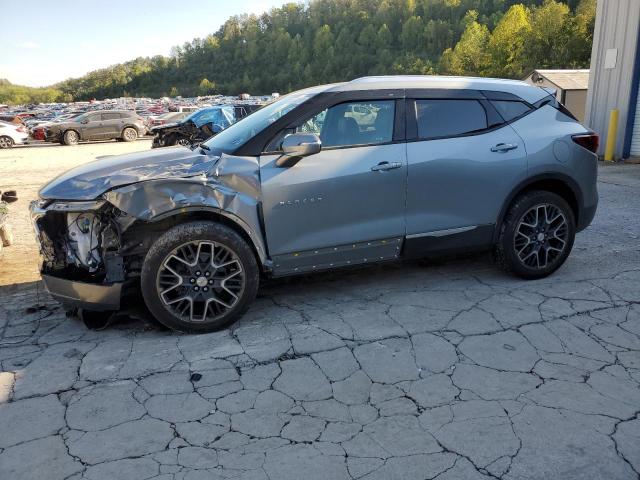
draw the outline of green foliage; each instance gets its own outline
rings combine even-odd
[[[555,0],[545,0],[541,5],[528,7],[522,4],[512,5],[500,19],[492,32],[472,18],[466,25],[464,33],[455,48],[445,51],[440,62],[440,70],[462,75],[476,74],[500,77],[521,78],[527,73],[536,68],[584,68],[589,66],[595,13],[595,0],[580,0],[573,13],[568,4]]]
[[[230,18],[217,32],[173,48],[170,57],[140,58],[89,73],[81,78],[64,81],[53,87],[77,99],[120,97],[125,94],[136,96],[188,96],[216,92],[228,94],[285,92],[311,85],[349,80],[358,76],[384,74],[460,74],[520,78],[534,68],[585,67],[589,65],[596,0],[315,0],[308,3],[289,3],[262,15],[243,15]]]
[[[42,103],[48,103],[60,101],[68,101],[72,99],[57,88],[37,88],[15,85],[12,84],[5,79],[0,79],[0,104],[19,104]]]

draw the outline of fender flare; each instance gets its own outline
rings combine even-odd
[[[178,215],[197,212],[203,212],[222,216],[242,231],[249,238],[261,264],[266,267],[270,265],[260,217],[261,204],[258,199],[226,187],[220,184],[207,182],[204,176],[184,178],[169,178],[143,181],[111,190],[102,196],[105,200],[120,210],[140,221],[151,223],[158,222]]]
[[[530,186],[538,182],[548,180],[563,182],[571,191],[575,197],[577,210],[576,225],[581,214],[583,206],[583,194],[578,184],[570,177],[564,174],[557,172],[545,172],[526,178],[514,187],[504,201],[496,220],[493,238],[494,243],[497,241],[500,231],[501,226],[508,209],[516,197]]]

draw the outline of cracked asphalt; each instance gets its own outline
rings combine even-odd
[[[200,336],[179,335],[138,320],[121,321],[102,331],[91,331],[76,319],[68,318],[35,283],[0,288],[0,479],[157,479],[168,480],[229,479],[259,480],[426,479],[639,479],[640,464],[640,167],[616,165],[600,168],[600,207],[593,225],[578,236],[572,255],[561,270],[546,280],[527,282],[506,276],[494,267],[488,255],[437,262],[409,262],[272,282],[262,287],[255,305],[232,329]]]

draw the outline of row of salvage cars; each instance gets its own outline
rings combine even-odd
[[[211,137],[260,108],[261,104],[250,103],[238,105],[219,105],[202,108],[192,111],[170,112],[155,118],[143,118],[133,110],[106,110],[68,113],[60,116],[54,120],[39,124],[30,130],[24,125],[0,121],[0,148],[10,148],[18,144],[26,144],[33,140],[68,145],[75,145],[81,142],[112,140],[130,142],[147,135],[153,135],[152,148],[178,145],[189,146],[197,145]]]

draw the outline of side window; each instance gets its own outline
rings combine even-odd
[[[340,147],[386,143],[392,141],[393,137],[395,106],[395,100],[352,102],[339,104],[324,110],[305,121],[296,128],[296,132],[314,133],[320,136],[323,147]]]
[[[94,122],[101,121],[101,114],[94,114],[87,117],[88,122]]]
[[[514,119],[523,115],[531,110],[529,106],[523,102],[515,101],[491,100],[491,103],[506,122],[509,122]]]
[[[104,112],[106,113],[102,113],[102,120],[116,120],[120,119],[120,114],[115,112]]]
[[[430,100],[416,100],[416,113],[418,132],[418,138],[423,139],[450,137],[477,132],[487,129],[489,124],[486,110],[478,100],[432,99]]]

